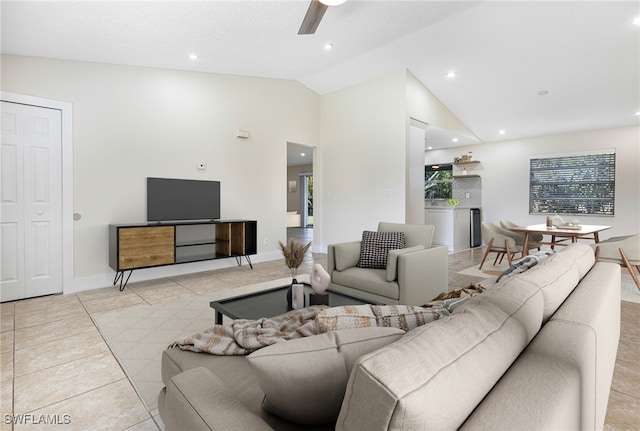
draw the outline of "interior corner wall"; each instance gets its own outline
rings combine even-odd
[[[446,129],[459,135],[471,137],[479,140],[465,124],[457,117],[426,87],[409,71],[406,72],[406,86],[407,108],[408,116],[432,126],[436,126],[442,129]]]
[[[507,219],[521,225],[544,223],[544,215],[529,214],[529,159],[531,155],[545,155],[564,154],[583,151],[614,148],[616,152],[615,216],[578,215],[570,218],[578,218],[582,223],[614,226],[610,229],[603,231],[600,236],[604,238],[640,232],[640,126],[584,131],[475,145],[427,152],[425,162],[430,163],[440,163],[453,161],[453,157],[472,151],[475,159],[482,163],[473,168],[481,177],[483,220],[498,223],[502,219]]]
[[[407,187],[406,194],[407,198],[406,217],[406,223],[425,223],[424,203],[425,131],[420,129],[424,123],[428,131],[428,126],[434,126],[451,131],[458,135],[472,137],[477,139],[473,133],[426,87],[408,70],[406,74],[407,134]],[[411,124],[413,120],[418,120],[420,127]]]
[[[286,147],[288,141],[318,146],[320,110],[320,96],[295,81],[233,76],[183,71],[2,55],[2,91],[70,102],[73,106],[73,128],[74,212],[81,215],[81,219],[74,222],[74,277],[81,286],[76,289],[105,286],[105,281],[112,281],[114,272],[108,266],[108,224],[144,222],[146,218],[146,177],[154,176],[176,178],[221,180],[222,218],[242,218],[258,220],[258,256],[278,255],[277,241],[286,239],[286,196],[282,186],[286,181]],[[223,262],[177,265],[170,270],[189,272],[189,267],[204,270]],[[249,139],[240,139],[235,136],[238,129],[250,131]],[[156,270],[145,270],[133,278],[142,279]],[[206,163],[206,170],[196,170],[197,163]],[[234,260],[225,260],[226,265],[236,265]]]
[[[314,200],[319,211],[314,211],[315,229],[320,229],[315,234],[316,241],[320,237],[320,249],[326,251],[327,244],[360,239],[363,230],[376,230],[379,221],[404,222],[405,214],[406,104],[404,71],[400,71],[321,96],[321,127],[319,161],[314,167],[319,175],[314,176]]]

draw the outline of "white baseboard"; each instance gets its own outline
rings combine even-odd
[[[239,266],[234,258],[226,258],[207,261],[189,263],[134,270],[129,282],[143,281],[200,272],[235,267]],[[115,272],[113,272],[90,276],[74,278],[70,286],[64,286],[63,294],[71,294],[84,291],[114,286]],[[282,259],[282,254],[280,250],[271,250],[273,251],[263,252],[256,255],[248,256],[252,263],[257,263],[275,260]],[[243,266],[249,264],[244,256],[241,261]],[[125,275],[125,280],[128,275],[128,271]]]

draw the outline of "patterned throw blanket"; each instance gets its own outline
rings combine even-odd
[[[254,351],[278,342],[315,335],[333,330],[364,327],[396,327],[406,331],[448,315],[449,311],[445,308],[436,306],[429,308],[402,305],[390,306],[360,305],[338,307],[314,306],[292,311],[276,317],[253,320],[237,319],[228,325],[217,325],[200,333],[179,339],[170,346],[195,352],[204,352],[216,355],[247,355]]]

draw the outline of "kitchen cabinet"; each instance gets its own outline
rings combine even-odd
[[[470,248],[470,235],[471,217],[470,208],[466,207],[461,208],[455,207],[431,207],[427,206],[425,209],[425,224],[430,224],[435,226],[433,244],[438,245],[446,246],[450,253]]]

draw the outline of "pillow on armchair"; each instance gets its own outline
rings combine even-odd
[[[387,265],[388,254],[390,250],[404,248],[405,244],[404,234],[401,232],[385,232],[363,231],[361,243],[360,256],[359,260],[356,266],[363,268],[386,269]]]

